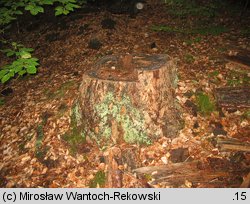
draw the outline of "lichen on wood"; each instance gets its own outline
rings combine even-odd
[[[118,132],[113,129],[118,128],[123,128],[123,138],[125,142],[130,143],[137,143],[142,144],[140,143],[150,144],[151,142],[147,136],[147,132],[144,128],[144,119],[140,112],[131,102],[130,98],[124,94],[120,99],[117,99],[112,92],[108,92],[105,97],[103,101],[95,106],[95,111],[101,122],[100,121],[99,127],[100,131],[98,131],[99,134],[107,139],[111,137],[114,142],[118,139],[116,135]],[[99,142],[98,135],[95,139]]]

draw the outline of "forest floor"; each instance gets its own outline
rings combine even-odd
[[[176,97],[182,110],[183,128],[176,138],[162,138],[149,146],[123,145],[127,148],[136,148],[139,153],[139,162],[134,168],[154,166],[181,164],[196,161],[206,165],[206,172],[204,176],[202,168],[197,168],[204,181],[197,179],[197,174],[188,172],[185,178],[185,168],[181,171],[184,176],[178,183],[164,182],[152,182],[153,174],[142,179],[135,176],[125,163],[119,167],[123,174],[123,187],[145,187],[145,181],[153,187],[238,187],[249,179],[250,163],[249,145],[250,141],[250,111],[246,108],[227,110],[216,106],[215,90],[219,87],[250,87],[249,67],[230,62],[224,57],[240,50],[250,50],[250,17],[248,9],[241,15],[233,10],[224,9],[213,17],[203,11],[187,16],[183,13],[177,16],[177,10],[167,6],[160,1],[148,1],[144,9],[133,18],[128,14],[113,14],[107,11],[97,11],[87,12],[83,9],[70,14],[69,16],[55,17],[49,14],[25,19],[14,25],[5,35],[10,39],[35,49],[34,56],[39,58],[40,65],[38,74],[12,80],[8,84],[0,86],[2,92],[0,110],[0,187],[98,187],[109,186],[105,182],[105,174],[108,168],[104,158],[108,152],[100,150],[90,138],[83,144],[78,144],[74,148],[64,135],[70,130],[70,115],[72,106],[76,98],[83,73],[91,68],[98,59],[109,54],[139,53],[154,54],[168,54],[177,61],[179,82],[176,91]],[[236,150],[224,149],[219,146],[219,141],[224,139],[234,139],[245,144],[248,148]],[[102,23],[103,19],[112,19],[115,23],[113,29],[103,27]],[[89,42],[94,39],[98,40],[101,44],[96,47],[91,46]],[[1,54],[0,66],[9,61]],[[8,88],[10,93],[3,92]]]

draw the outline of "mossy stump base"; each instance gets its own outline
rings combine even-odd
[[[84,74],[79,91],[80,91],[77,106],[80,124],[84,135],[94,139],[101,148],[115,144],[125,143],[136,144],[149,144],[153,141],[161,137],[176,137],[180,126],[178,118],[178,112],[175,105],[174,87],[176,83],[176,65],[167,55],[131,55],[117,56],[107,56],[98,61],[92,70]]]

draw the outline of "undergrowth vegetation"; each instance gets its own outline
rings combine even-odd
[[[55,15],[66,15],[73,11],[77,8],[81,8],[78,4],[86,3],[82,0],[81,1],[73,0],[21,0],[17,1],[13,0],[2,0],[0,3],[0,33],[3,34],[13,21],[17,19],[21,15],[22,15],[27,11],[34,16],[40,13],[44,13],[44,8],[47,6],[55,6]],[[37,68],[39,64],[37,58],[32,57],[31,53],[33,52],[33,48],[27,48],[23,45],[19,44],[15,42],[9,41],[1,37],[0,42],[4,48],[0,50],[2,52],[8,57],[10,57],[12,61],[10,64],[7,64],[0,68],[0,77],[1,83],[5,83],[15,76],[22,76],[26,74],[34,74],[37,72]]]
[[[172,33],[188,34],[192,34],[209,35],[218,35],[228,31],[228,28],[227,28],[223,26],[212,26],[206,27],[188,28],[177,28],[169,26],[158,25],[156,25],[151,28],[155,31],[162,31]]]
[[[81,6],[77,5],[77,0],[18,0],[20,1],[13,0],[2,0],[0,4],[1,5],[0,12],[0,26],[6,25],[10,23],[14,20],[20,15],[24,14],[25,11],[29,11],[32,15],[36,15],[40,13],[44,13],[44,7],[50,5],[54,5],[55,7],[55,15],[60,15],[65,14],[66,16],[69,12],[74,11],[75,8],[79,8]]]
[[[2,67],[0,71],[0,79],[2,83],[6,82],[17,75],[19,76],[23,76],[25,74],[35,74],[37,71],[37,66],[39,65],[38,60],[37,58],[32,57],[33,48],[27,48],[22,45],[15,42],[7,43],[9,42],[5,41],[3,42],[9,46],[9,48],[4,49],[0,51],[7,55],[7,57],[11,57],[13,60],[13,62]]]
[[[214,2],[209,1],[205,3],[203,2],[200,3],[194,0],[164,0],[165,3],[171,8],[169,11],[169,13],[175,16],[179,17],[196,16],[212,17],[216,16],[218,11],[217,10],[219,6],[221,6],[222,1],[212,1]]]
[[[164,0],[166,7],[166,11],[171,17],[175,19],[184,20],[185,22],[183,27],[176,27],[172,25],[156,25],[152,27],[152,30],[157,31],[161,31],[171,33],[175,33],[189,35],[219,35],[223,33],[230,31],[226,26],[221,23],[219,19],[221,14],[227,10],[233,15],[240,15],[242,10],[242,5],[238,6],[232,6],[229,1],[209,0],[211,1],[191,0]],[[243,30],[242,34],[248,33],[248,30]]]

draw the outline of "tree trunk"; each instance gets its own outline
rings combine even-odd
[[[94,139],[101,147],[113,144],[118,144],[124,142],[132,144],[134,143],[139,144],[149,144],[156,139],[163,136],[170,137],[176,137],[180,127],[179,116],[175,103],[174,88],[176,84],[176,64],[165,55],[142,55],[138,56],[126,55],[124,56],[109,56],[105,57],[98,62],[90,72],[84,74],[80,89],[78,101],[76,105],[78,112],[78,126],[80,126],[84,135]]]

